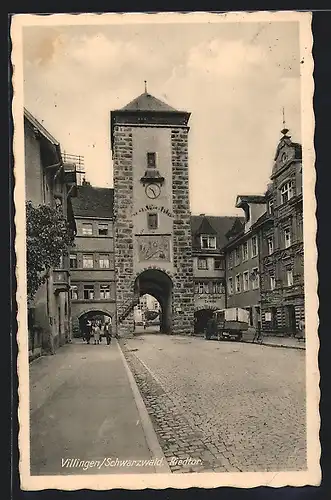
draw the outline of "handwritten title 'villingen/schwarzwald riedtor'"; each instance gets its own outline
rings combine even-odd
[[[103,467],[130,467],[134,466],[138,467],[151,466],[161,466],[163,463],[163,458],[146,459],[138,460],[132,460],[128,459],[124,460],[121,460],[117,458],[106,457],[102,461],[98,460],[93,461],[91,460],[82,460],[77,458],[73,458],[61,459],[61,468],[80,468],[84,470],[91,468],[96,468],[100,469]],[[180,459],[174,456],[170,461],[170,465],[196,465],[201,463],[201,459],[188,457],[184,459]]]

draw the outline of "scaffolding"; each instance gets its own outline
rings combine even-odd
[[[77,180],[77,185],[82,185],[82,184],[85,179],[85,172],[84,157],[80,155],[75,155],[64,152],[62,154],[62,159],[64,163],[71,163],[75,164],[76,168]]]

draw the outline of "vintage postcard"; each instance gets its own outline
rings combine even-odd
[[[124,489],[210,487],[302,486],[320,484],[317,258],[316,243],[312,33],[310,12],[192,13],[180,14],[87,14],[13,15],[11,30],[12,39],[16,249],[17,267],[20,478],[24,490]]]

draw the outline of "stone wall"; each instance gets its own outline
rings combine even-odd
[[[129,314],[122,322],[119,322],[119,318],[133,298],[132,282],[133,276],[133,223],[132,219],[133,207],[133,176],[132,153],[133,149],[132,142],[132,128],[129,126],[122,126],[114,125],[114,132],[113,153],[114,203],[114,218],[115,220],[114,235],[115,272],[116,288],[117,312],[117,333],[120,335],[126,335],[133,332],[133,314]]]
[[[174,220],[173,225],[173,254],[175,273],[173,284],[173,316],[172,325],[173,331],[177,334],[192,334],[194,330],[194,293],[193,270],[192,243],[190,214],[189,191],[188,152],[188,128],[179,128],[173,129],[171,134],[172,148],[172,158],[173,176],[172,180]]]

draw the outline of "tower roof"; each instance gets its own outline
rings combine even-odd
[[[177,112],[177,110],[160,100],[153,96],[147,92],[144,92],[121,109],[121,111],[138,111],[171,112]]]

